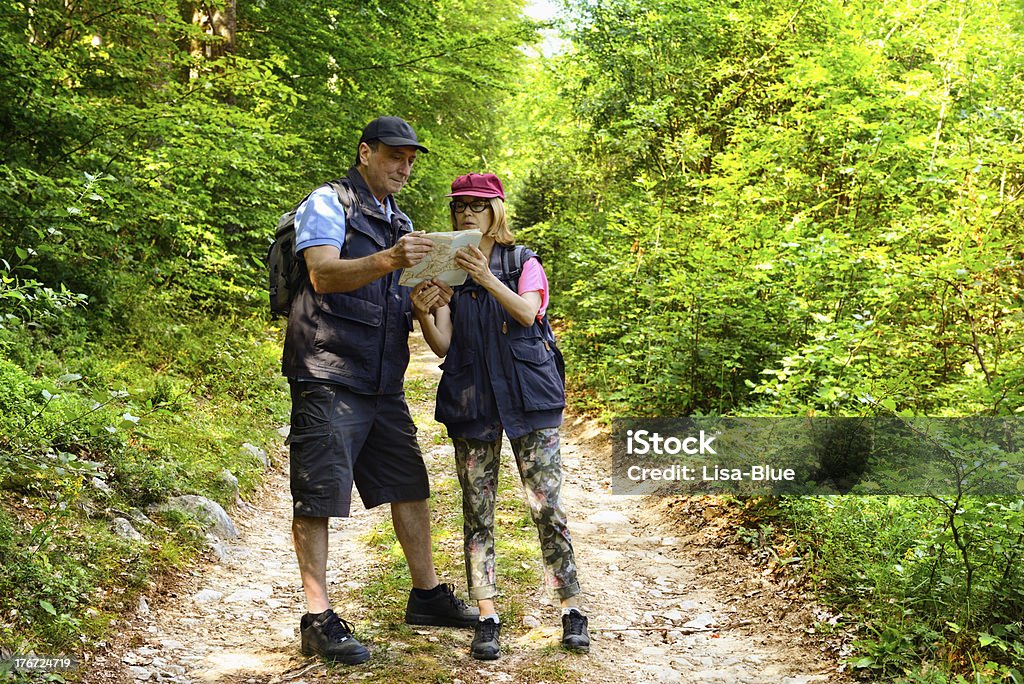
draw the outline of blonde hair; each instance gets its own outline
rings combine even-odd
[[[484,233],[490,236],[498,243],[507,246],[514,244],[514,236],[509,227],[507,221],[507,216],[504,203],[501,199],[497,197],[491,198],[480,198],[489,200],[493,215],[493,220],[491,224]],[[457,230],[456,215],[454,209],[450,209],[450,217],[453,230]],[[467,207],[466,211],[470,211]]]

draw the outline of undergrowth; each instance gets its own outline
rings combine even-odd
[[[985,684],[1024,681],[1024,578],[1018,558],[1024,549],[1024,501],[964,496],[958,498],[842,496],[761,498],[739,502],[744,521],[737,538],[757,550],[763,560],[804,576],[816,589],[819,597],[842,614],[842,623],[857,635],[849,665],[866,680],[922,684]]]
[[[103,642],[119,619],[162,574],[190,563],[205,545],[197,522],[183,515],[148,513],[146,507],[176,494],[200,494],[229,507],[237,492],[244,496],[256,487],[264,464],[243,444],[264,447],[273,441],[273,429],[286,420],[287,394],[278,372],[280,336],[254,311],[238,317],[208,316],[156,296],[135,298],[130,311],[89,321],[60,314],[27,323],[9,318],[0,329],[0,651],[7,654],[83,654]],[[122,537],[111,526],[115,517],[128,520],[140,536]]]

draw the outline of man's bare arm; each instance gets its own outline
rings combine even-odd
[[[433,247],[433,242],[416,232],[402,236],[394,246],[369,256],[353,259],[340,259],[340,250],[335,246],[323,245],[306,248],[302,251],[314,290],[318,294],[326,294],[353,291],[395,270],[412,266],[420,262]]]

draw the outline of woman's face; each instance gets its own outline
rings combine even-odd
[[[490,199],[467,196],[454,196],[452,200],[452,207],[454,211],[456,230],[479,230],[486,235],[495,221]]]

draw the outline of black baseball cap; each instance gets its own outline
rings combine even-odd
[[[412,146],[425,153],[429,151],[419,143],[415,132],[409,123],[399,117],[389,116],[383,116],[375,119],[368,124],[363,131],[359,143],[368,142],[376,140],[393,147]]]

